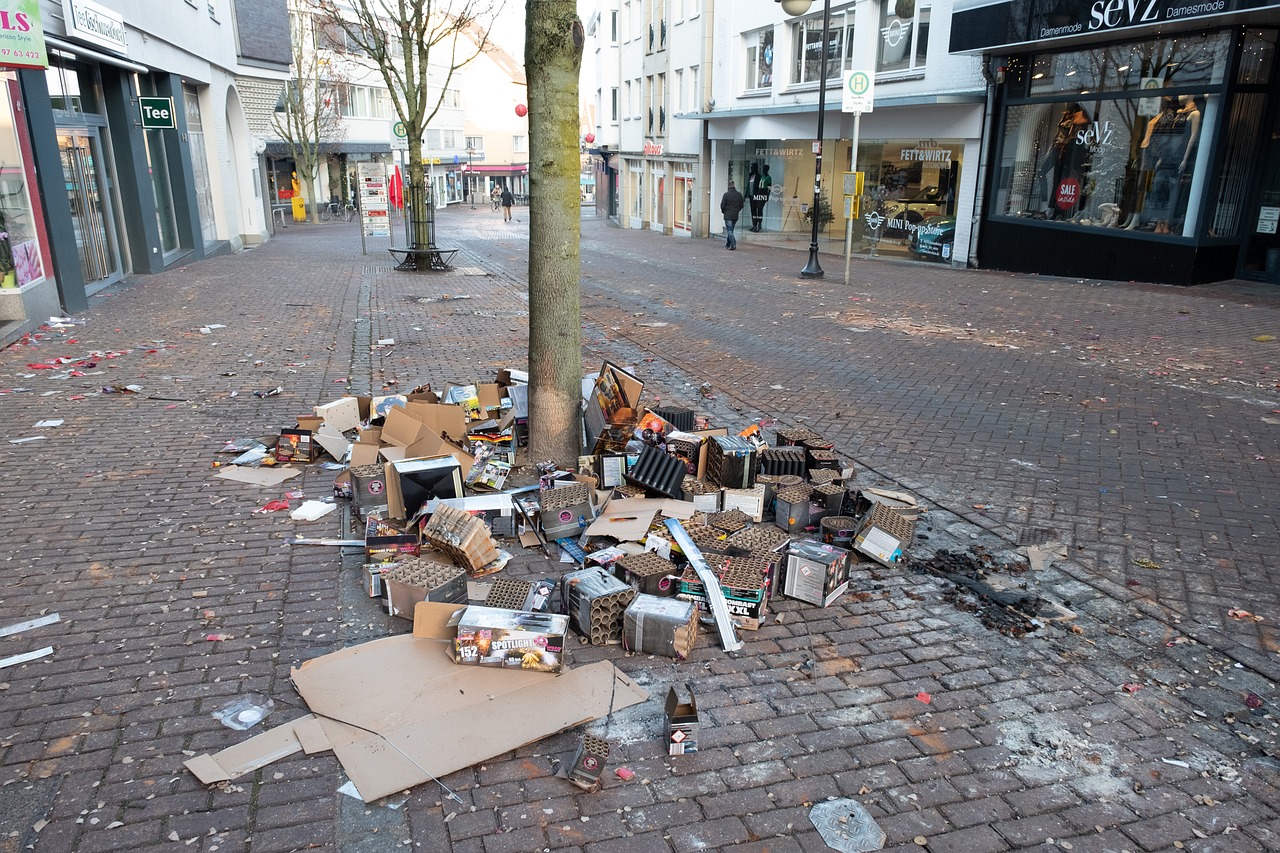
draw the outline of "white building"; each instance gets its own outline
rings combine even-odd
[[[618,10],[619,104],[618,223],[624,227],[650,229],[667,235],[704,236],[708,221],[703,202],[709,185],[702,123],[679,120],[677,116],[701,113],[705,82],[704,71],[710,63],[712,44],[706,37],[709,16],[703,15],[700,0],[621,0]]]
[[[129,275],[153,272],[266,239],[268,216],[259,178],[262,141],[252,132],[249,117],[266,100],[273,104],[289,68],[286,0],[214,0],[158,3],[145,0],[40,0],[36,17],[44,48],[32,43],[29,56],[0,67],[0,75],[13,83],[0,106],[0,145],[6,152],[5,232],[19,264],[13,285],[0,288],[0,330],[5,340],[53,312],[83,310],[90,294]]]
[[[855,114],[840,111],[845,73],[862,70],[873,81],[874,109],[859,118],[856,170],[865,174],[865,189],[853,232],[858,251],[959,263],[966,261],[974,216],[987,88],[978,59],[948,53],[952,0],[832,0],[826,42],[823,37],[823,0],[815,0],[807,14],[789,19],[774,0],[618,0],[620,225],[685,236],[703,236],[723,231],[718,205],[730,178],[747,197],[756,196],[738,223],[748,240],[809,242],[815,183],[818,92],[824,48],[828,61],[821,172],[820,243],[839,252],[847,223],[843,175],[854,170]],[[603,94],[611,86],[607,69],[585,86],[601,90],[600,142],[608,138],[610,113]],[[601,2],[598,31],[605,30],[611,3]],[[869,229],[867,214],[878,212],[884,223]]]

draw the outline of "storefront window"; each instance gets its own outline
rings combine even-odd
[[[883,0],[881,6],[879,51],[877,72],[886,72],[923,70],[926,58],[930,15],[930,7],[922,0]]]
[[[1208,235],[1218,237],[1232,237],[1241,234],[1245,214],[1244,205],[1251,189],[1249,183],[1259,159],[1255,141],[1260,137],[1262,118],[1266,110],[1266,96],[1261,93],[1240,93],[1235,98],[1225,134],[1224,155],[1213,198],[1214,206],[1210,213]]]
[[[55,111],[76,115],[100,113],[96,67],[79,62],[65,55],[50,50],[49,55],[50,66],[46,71],[46,82],[49,88],[51,108]]]
[[[1136,91],[1180,86],[1211,87],[1221,83],[1230,55],[1230,39],[1225,32],[1113,45],[1108,47],[1034,56],[1028,66],[1016,65],[1014,82],[1029,84],[1027,92],[1032,97],[1062,93],[1081,94]]]
[[[793,82],[799,84],[817,82],[821,75],[821,66],[823,51],[823,29],[821,16],[804,20],[794,25],[795,41],[794,49],[795,63]],[[852,14],[848,15],[833,13],[826,43],[827,59],[827,79],[841,79],[844,68],[844,61],[852,50],[854,30]]]
[[[21,287],[43,281],[46,276],[40,229],[30,194],[29,171],[24,162],[23,147],[11,105],[20,97],[16,72],[0,70],[0,287]]]
[[[1101,228],[1117,228],[1175,235],[1191,231],[1186,217],[1200,180],[1200,153],[1207,148],[1202,139],[1206,113],[1216,105],[1216,96],[1182,94],[1135,98],[1079,100],[1011,106],[1007,113],[994,211],[999,215],[1023,217]]]
[[[1241,57],[1237,80],[1240,84],[1265,84],[1269,82],[1276,51],[1277,30],[1252,30],[1247,33],[1244,47]]]

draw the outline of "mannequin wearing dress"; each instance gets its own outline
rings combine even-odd
[[[1201,114],[1193,96],[1183,95],[1176,100],[1166,96],[1160,113],[1148,122],[1146,133],[1141,144],[1144,171],[1150,173],[1150,187],[1145,200],[1150,212],[1157,218],[1155,233],[1170,233],[1168,219],[1175,211],[1179,185],[1183,175],[1192,163],[1198,141],[1201,119]]]

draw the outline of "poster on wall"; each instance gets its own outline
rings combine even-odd
[[[364,236],[390,237],[389,203],[390,197],[385,165],[380,163],[357,163],[357,175],[361,220]]]

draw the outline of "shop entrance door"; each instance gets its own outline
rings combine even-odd
[[[1280,284],[1280,107],[1273,117],[1272,129],[1259,160],[1262,165],[1257,207],[1252,209],[1243,224],[1247,237],[1239,277],[1246,279]]]
[[[96,129],[60,129],[58,139],[65,185],[68,194],[73,226],[87,292],[90,294],[121,278],[119,243],[112,213],[111,186],[99,135]]]

